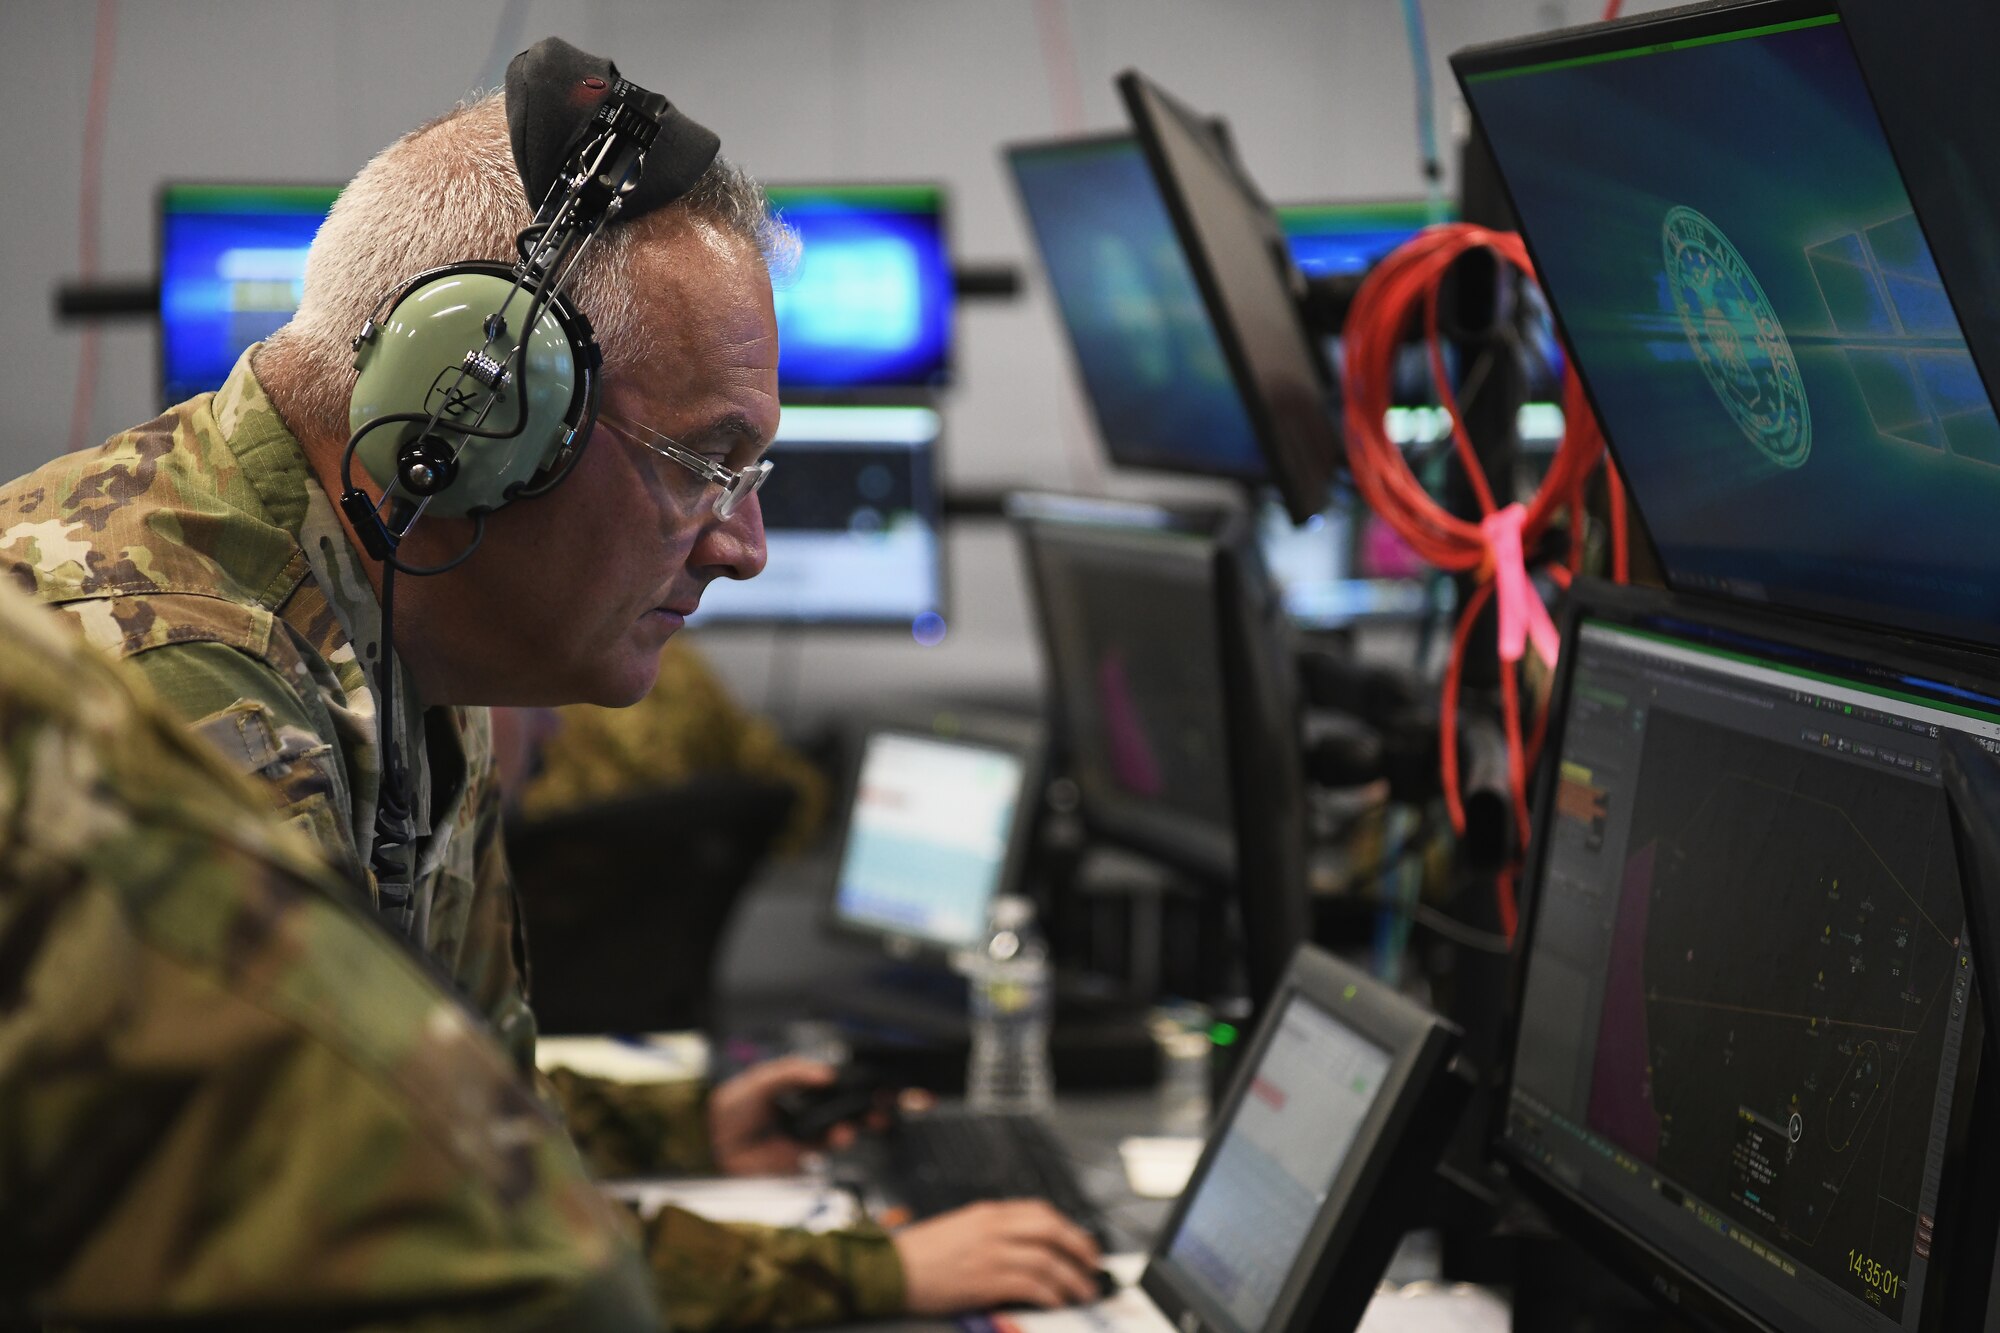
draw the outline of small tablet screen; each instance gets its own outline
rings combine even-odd
[[[974,947],[980,942],[991,898],[1001,887],[1013,825],[1019,812],[1026,765],[1019,755],[991,747],[880,731],[869,738],[852,807],[835,908],[838,918],[855,927],[953,947]]]
[[[1221,1132],[1222,1138],[1166,1250],[1166,1260],[1233,1322],[1234,1333],[1253,1333],[1266,1321],[1390,1071],[1392,1055],[1295,993],[1287,1002],[1247,1091]]]

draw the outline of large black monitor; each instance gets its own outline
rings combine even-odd
[[[1269,471],[1193,275],[1140,147],[1127,135],[1052,140],[1010,147],[1005,152],[1104,446],[1114,465],[1213,475],[1248,481],[1263,479]]]
[[[1304,861],[1306,832],[1296,673],[1282,606],[1243,524],[1233,518],[1191,522],[1145,507],[1080,506],[1016,497],[1012,511],[1026,554],[1053,686],[1051,708],[1057,744],[1079,790],[1083,817],[1092,834],[1150,855],[1233,897],[1242,926],[1245,979],[1253,1002],[1268,997],[1293,949],[1308,933]]]
[[[243,351],[287,322],[301,300],[307,249],[342,187],[331,184],[169,182],[160,187],[157,200],[157,258],[160,286],[159,394],[168,405],[219,387]]]
[[[1603,1244],[1649,1289],[1710,1326],[1824,1333],[1973,1329],[1991,1249],[1976,1253],[1972,1208],[1993,1209],[1996,1197],[1967,1152],[1983,1035],[1939,764],[1943,739],[1954,732],[2000,742],[2000,685],[1959,663],[1884,637],[1810,629],[1811,622],[1584,582],[1572,598],[1555,692],[1520,937],[1521,978],[1501,1149],[1570,1231]]]
[[[879,397],[931,390],[947,382],[953,361],[954,283],[946,237],[944,191],[937,184],[773,184],[766,188],[773,208],[795,229],[801,243],[797,268],[773,286],[780,341],[779,384],[789,402],[822,395]]]
[[[2000,642],[2000,423],[1961,326],[1960,294],[1948,288],[1884,130],[1847,27],[1830,0],[1762,0],[1724,7],[1695,7],[1459,53],[1452,62],[1492,150],[1574,361],[1673,587],[1983,643]]]
[[[1320,509],[1344,451],[1332,409],[1333,376],[1307,329],[1304,316],[1305,282],[1292,261],[1282,232],[1270,208],[1206,120],[1134,71],[1120,75],[1118,86],[1270,468],[1271,477],[1296,522]]]
[[[900,627],[929,644],[943,638],[945,585],[937,447],[942,423],[935,409],[913,406],[786,406],[769,455],[775,469],[759,495],[767,537],[768,562],[762,574],[748,581],[717,580],[708,587],[691,625],[738,623]]]

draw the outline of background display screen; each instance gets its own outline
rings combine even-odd
[[[1255,478],[1266,472],[1262,454],[1180,242],[1138,144],[1127,138],[1019,147],[1008,156],[1107,451],[1115,463]]]
[[[871,738],[861,767],[838,884],[836,911],[850,924],[956,947],[974,947],[981,941],[991,900],[1001,878],[1024,783],[1024,767],[1018,756],[981,747],[880,732]]]
[[[1531,51],[1512,69],[1470,59],[1463,82],[1511,191],[1545,285],[1638,504],[1676,586],[1987,642],[2000,641],[2000,428],[1876,114],[1843,25],[1831,14],[1673,40],[1641,27],[1623,51]]]

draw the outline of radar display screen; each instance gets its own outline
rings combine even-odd
[[[1947,1133],[1959,1088],[1971,980],[1963,901],[1937,765],[1943,733],[1961,730],[2000,748],[2000,711],[1888,688],[1719,642],[1587,619],[1567,651],[1577,653],[1564,709],[1552,816],[1546,822],[1507,1132],[1511,1145],[1559,1185],[1775,1327],[1838,1330],[1919,1329],[1934,1245]]]

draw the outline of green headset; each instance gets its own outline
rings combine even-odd
[[[341,507],[367,553],[382,564],[382,642],[375,666],[385,754],[372,856],[380,910],[406,934],[414,921],[413,826],[405,771],[395,748],[394,576],[439,574],[466,561],[481,543],[488,514],[516,500],[547,494],[571,472],[588,442],[599,408],[601,353],[589,321],[564,293],[583,253],[608,223],[650,211],[684,195],[715,158],[720,142],[661,97],[619,77],[615,66],[551,37],[517,56],[507,69],[506,105],[514,156],[536,216],[517,238],[517,262],[466,261],[418,273],[381,298],[353,341],[357,379],[350,403],[350,437],[341,461]],[[425,514],[472,517],[474,528],[464,549],[438,565],[414,566],[398,558],[399,546]],[[354,483],[356,460],[380,490],[375,496]]]

